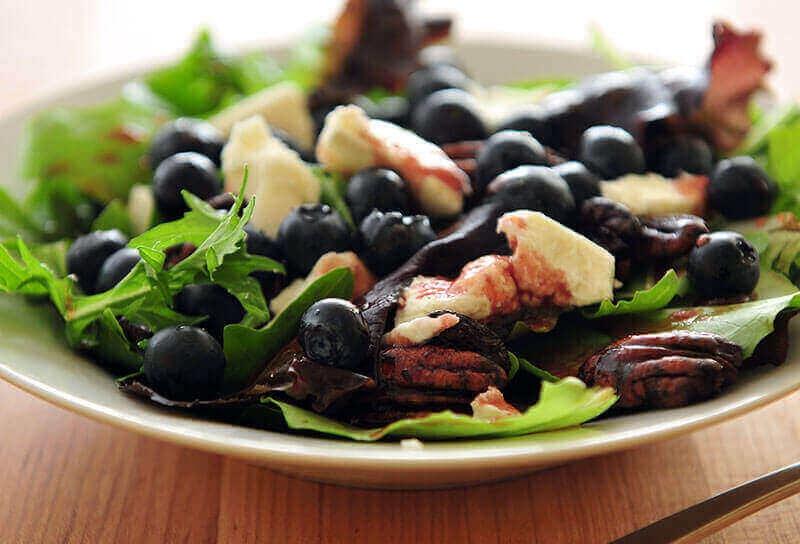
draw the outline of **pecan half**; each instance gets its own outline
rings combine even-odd
[[[358,424],[373,424],[390,421],[400,413],[404,417],[422,416],[432,411],[447,409],[469,413],[471,400],[491,387],[502,388],[508,383],[508,355],[501,339],[487,327],[463,315],[458,315],[460,321],[422,344],[385,346],[380,354],[375,371],[378,390],[364,391],[355,398],[349,410],[351,422]],[[430,315],[435,317],[439,312]]]
[[[610,345],[584,362],[578,375],[587,385],[613,386],[619,395],[618,408],[668,408],[684,406],[710,398],[736,380],[743,358],[742,349],[719,335],[686,331],[670,332],[629,336]]]
[[[641,258],[647,258],[671,260],[687,255],[694,246],[697,239],[701,234],[708,233],[709,229],[706,223],[702,218],[692,215],[671,215],[669,216],[655,217],[642,219],[643,226],[640,253]]]
[[[595,197],[585,201],[581,207],[578,228],[581,233],[614,255],[616,262],[616,277],[623,280],[628,276],[633,265],[637,263],[651,263],[655,260],[661,264],[668,264],[687,255],[701,234],[709,232],[708,226],[702,218],[691,215],[675,215],[638,218],[625,205],[603,197]]]

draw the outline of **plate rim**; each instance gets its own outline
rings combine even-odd
[[[360,442],[328,437],[321,438],[250,428],[229,423],[219,423],[263,434],[265,439],[256,446],[239,437],[227,443],[223,437],[213,435],[202,437],[191,431],[186,432],[164,429],[153,423],[141,421],[114,408],[106,408],[91,401],[80,398],[16,371],[0,360],[0,378],[23,391],[58,407],[101,423],[172,443],[212,453],[247,459],[274,462],[284,461],[302,465],[307,462],[332,468],[384,468],[388,462],[401,469],[418,468],[421,463],[431,469],[452,469],[452,463],[469,462],[475,468],[490,466],[498,469],[563,462],[621,451],[638,444],[649,444],[686,434],[744,415],[784,398],[800,389],[800,382],[789,383],[772,394],[763,394],[748,401],[725,407],[710,416],[697,415],[690,422],[652,425],[642,433],[613,431],[611,437],[595,436],[593,441],[544,452],[523,447],[513,447],[502,439],[426,441],[424,448],[404,448],[401,441],[387,442]],[[492,450],[464,448],[458,452],[448,449],[437,453],[436,445],[466,444],[476,441],[490,446],[497,442],[498,446]],[[267,439],[271,435],[278,435],[302,442],[291,448],[276,448]],[[337,445],[346,445],[338,451],[339,457],[332,457],[324,451]],[[309,438],[312,442],[325,441],[322,447],[306,442]],[[193,418],[205,423],[218,423],[202,418]],[[592,422],[581,427],[592,430]]]

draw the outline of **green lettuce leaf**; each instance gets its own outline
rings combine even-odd
[[[756,230],[744,235],[755,245],[759,252],[762,269],[769,269],[780,273],[787,277],[795,283],[800,282],[800,231],[782,230],[767,231],[763,230]]]
[[[312,282],[308,287],[271,321],[259,330],[240,324],[226,326],[224,330],[224,348],[227,361],[224,382],[227,390],[235,390],[244,386],[250,378],[259,372],[297,333],[301,316],[313,303],[325,298],[334,298],[351,299],[353,287],[353,276],[348,268],[339,268],[329,272]]]
[[[234,86],[234,77],[230,67],[217,50],[212,41],[210,33],[207,29],[201,31],[186,54],[176,63],[153,72],[145,78],[145,82],[155,95],[168,103],[176,114],[190,116],[201,116],[217,109],[232,94],[238,93]]]
[[[767,152],[769,144],[769,137],[774,129],[785,126],[790,126],[800,119],[800,106],[792,103],[784,106],[765,109],[758,106],[754,102],[751,106],[751,119],[752,125],[745,140],[732,155],[736,156],[741,155],[760,156]]]
[[[576,79],[567,77],[551,77],[547,78],[540,78],[520,80],[502,85],[512,89],[516,89],[532,91],[540,91],[544,94],[561,90],[568,88],[576,83]]]
[[[126,198],[131,187],[137,183],[149,183],[151,172],[143,160],[150,138],[160,124],[166,119],[165,112],[120,98],[107,103],[86,107],[58,108],[37,115],[29,123],[23,148],[22,175],[27,179],[39,181],[43,186],[36,198],[48,200],[54,198],[49,191],[51,185],[57,186],[55,190],[63,199],[64,186],[76,189],[81,194],[101,202],[108,202],[116,198]],[[51,220],[62,220],[57,216],[50,216]]]
[[[42,228],[32,216],[8,191],[0,186],[0,236],[5,237],[15,237],[19,235],[29,240],[42,238],[44,235]]]
[[[319,84],[325,59],[325,48],[331,29],[327,26],[318,26],[307,31],[292,49],[289,60],[284,68],[284,79],[295,83],[305,90],[310,91]]]
[[[717,334],[742,347],[745,357],[750,356],[760,341],[774,330],[775,319],[782,312],[800,308],[800,292],[796,292],[782,296],[738,304],[664,309],[653,312],[631,316],[616,323],[613,328],[616,336],[648,332],[655,332],[679,329]]]
[[[268,397],[264,402],[280,409],[289,428],[296,430],[304,430],[361,441],[375,441],[385,437],[411,437],[428,440],[442,440],[464,438],[508,437],[561,429],[578,425],[595,418],[611,407],[618,400],[612,388],[587,387],[578,378],[567,378],[553,383],[543,380],[538,401],[522,414],[490,421],[448,411],[439,412],[420,418],[403,419],[380,428],[363,429],[344,424],[295,406]]]
[[[234,103],[244,96],[251,94],[282,81],[293,81],[306,90],[310,90],[318,83],[324,59],[324,45],[327,35],[327,28],[321,28],[309,33],[293,49],[286,64],[282,67],[275,60],[260,52],[254,52],[239,56],[227,56],[218,50],[208,30],[202,30],[184,56],[175,63],[155,71],[145,77],[145,84],[159,99],[168,104],[173,113],[177,115],[201,117],[207,116]]]
[[[689,286],[688,281],[685,277],[679,277],[674,270],[668,270],[657,283],[648,289],[635,291],[630,299],[617,301],[603,300],[596,309],[584,311],[584,316],[593,319],[615,315],[620,315],[647,312],[665,307],[676,297],[684,295],[688,290]]]

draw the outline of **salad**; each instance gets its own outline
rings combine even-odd
[[[115,374],[121,391],[167,408],[271,430],[318,433],[366,442],[394,436],[438,439],[511,436],[563,428],[619,413],[680,407],[720,395],[753,366],[783,363],[787,354],[789,320],[800,308],[800,108],[776,105],[763,90],[771,65],[760,50],[761,35],[717,23],[710,59],[697,68],[626,67],[580,80],[561,78],[486,86],[469,76],[447,45],[451,19],[425,17],[411,3],[349,0],[331,27],[310,33],[283,63],[258,53],[230,57],[217,51],[204,31],[182,59],[131,82],[116,100],[90,107],[47,110],[29,121],[22,172],[30,187],[23,201],[0,192],[0,291],[49,302],[64,320],[66,342]]]

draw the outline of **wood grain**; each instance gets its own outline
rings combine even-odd
[[[317,542],[419,542],[518,543],[605,542],[741,482],[800,459],[800,394],[728,423],[656,445],[579,462],[504,483],[461,489],[427,492],[354,490],[297,480],[227,458],[181,448],[99,424],[51,406],[3,383],[0,387],[0,543],[189,542],[296,543]],[[709,539],[709,543],[797,542],[800,534],[800,500],[797,496],[758,514]]]

